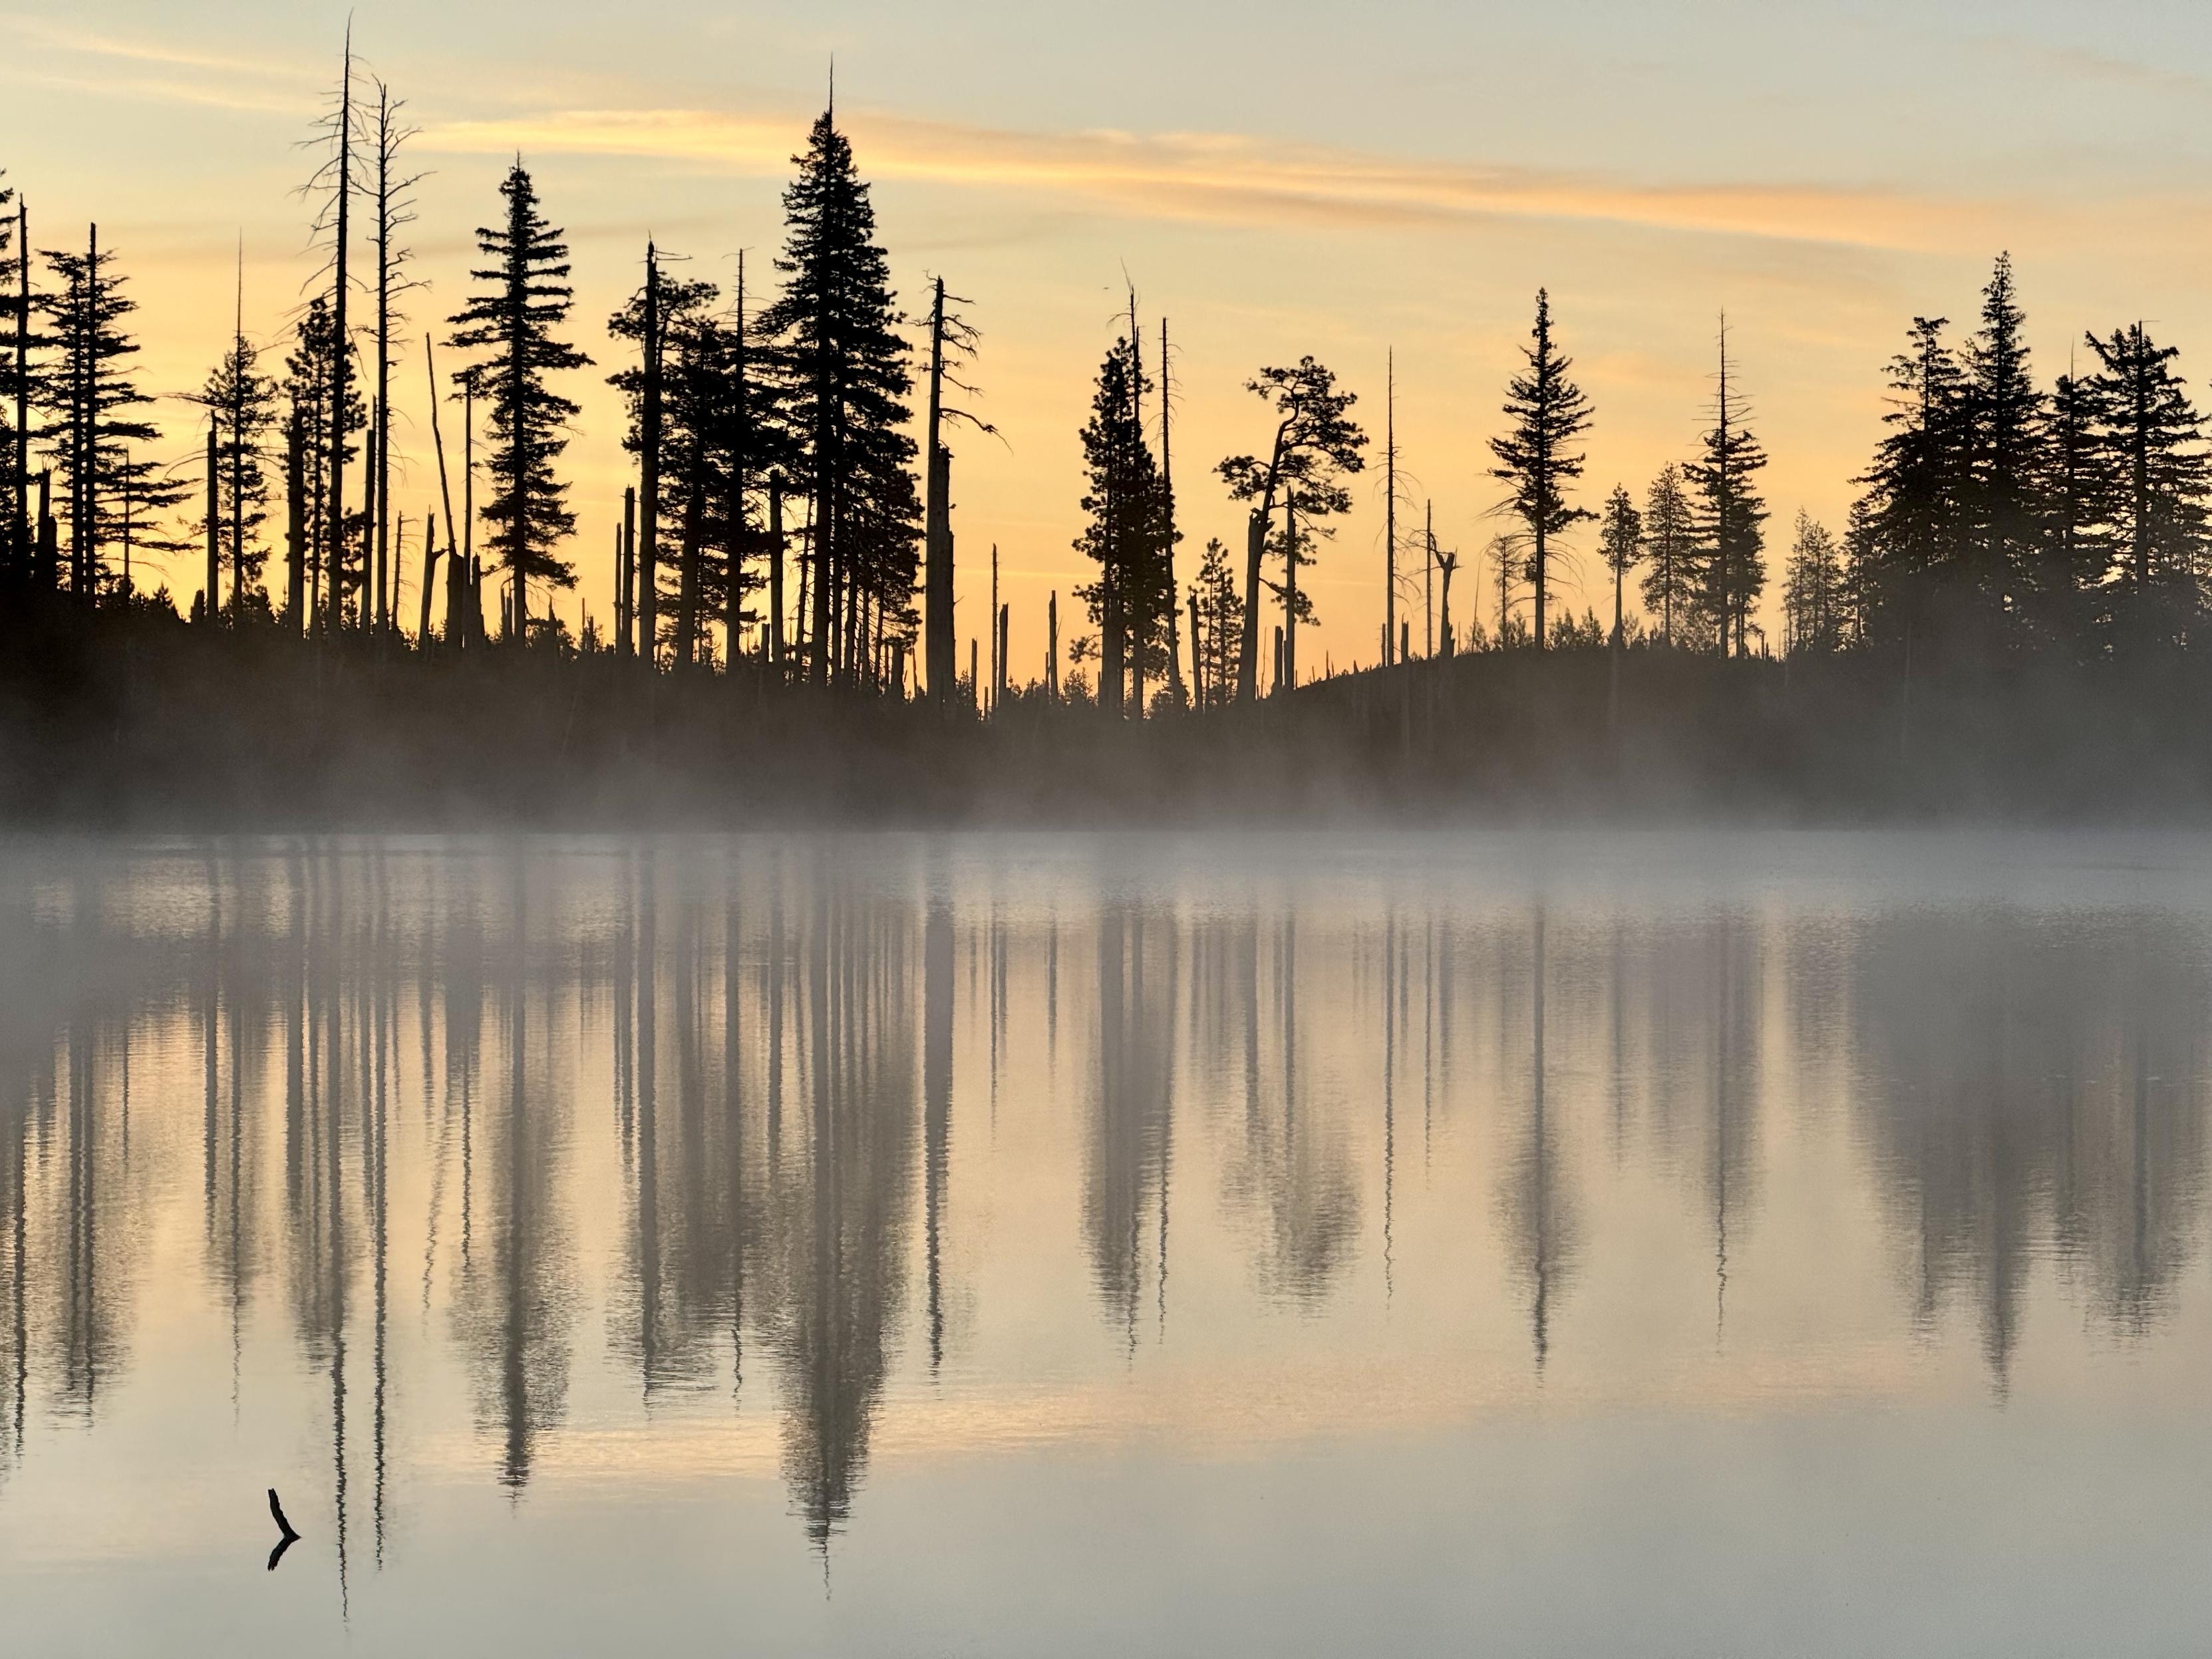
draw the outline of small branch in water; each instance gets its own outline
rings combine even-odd
[[[271,1551],[268,1559],[266,1571],[274,1571],[285,1553],[300,1537],[288,1519],[282,1507],[276,1490],[273,1487],[267,1490],[270,1512],[281,1532],[280,1540]]]

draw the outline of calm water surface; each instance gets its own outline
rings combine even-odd
[[[0,1647],[21,1654],[862,1653],[2166,1654],[2212,1642],[2212,1242],[2204,1195],[2212,1042],[2212,840],[2148,837],[1632,836],[0,844]],[[271,1485],[304,1537],[272,1573]]]

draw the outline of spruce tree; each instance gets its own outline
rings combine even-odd
[[[1190,595],[1199,635],[1198,654],[1206,703],[1224,707],[1235,698],[1244,615],[1229,550],[1218,538],[1209,538]]]
[[[912,636],[921,511],[911,470],[916,446],[906,431],[911,377],[885,253],[877,243],[869,186],[858,175],[850,146],[827,108],[813,125],[806,153],[793,159],[799,173],[785,193],[786,242],[776,267],[785,278],[783,292],[759,317],[758,334],[776,347],[785,375],[786,419],[813,503],[809,632],[811,678],[866,678],[872,661],[861,649],[866,618],[880,618],[902,639]]]
[[[242,619],[247,588],[259,584],[267,553],[259,533],[266,520],[270,491],[266,472],[268,447],[279,422],[278,389],[273,379],[259,372],[259,349],[244,335],[241,319],[235,321],[232,343],[195,398],[216,420],[217,437],[216,532],[230,580],[228,603],[233,622]],[[197,532],[204,537],[208,529],[204,514]]]
[[[331,539],[331,460],[348,461],[358,452],[355,439],[368,428],[368,410],[359,389],[362,377],[350,370],[342,377],[334,366],[340,347],[335,317],[325,295],[313,295],[296,324],[284,384],[288,486],[297,506],[290,514],[288,539],[295,534],[299,543],[299,567],[287,599],[288,618],[303,628],[312,618],[329,616],[337,602],[327,599],[324,589],[343,562],[343,550],[334,557]],[[331,397],[343,381],[346,400],[342,419],[334,419]],[[344,345],[349,357],[357,354],[353,342]]]
[[[1601,549],[1606,565],[1613,576],[1613,617],[1610,641],[1616,648],[1622,643],[1624,622],[1623,589],[1628,573],[1641,561],[1643,548],[1643,520],[1626,487],[1617,485],[1607,501],[1601,524]]]
[[[1784,605],[1788,630],[1786,647],[1791,653],[1828,653],[1842,644],[1844,567],[1836,539],[1824,526],[1801,508],[1796,520],[1796,534],[1785,569]]]
[[[572,307],[568,247],[541,211],[532,178],[518,160],[500,186],[507,208],[502,224],[477,229],[478,247],[490,263],[471,274],[482,285],[453,318],[453,345],[489,354],[458,372],[455,380],[489,405],[493,447],[487,467],[494,489],[480,515],[490,525],[489,549],[510,576],[514,636],[528,640],[530,583],[564,589],[574,586],[574,568],[553,551],[574,529],[574,516],[566,505],[567,485],[555,476],[554,465],[567,447],[567,425],[578,411],[577,404],[551,389],[550,375],[589,365],[591,359],[556,335]]]
[[[1641,584],[1645,611],[1658,621],[1662,641],[1670,646],[1680,641],[1696,647],[1704,639],[1696,630],[1696,525],[1690,499],[1683,486],[1681,469],[1671,461],[1661,470],[1648,490],[1642,520],[1646,569]],[[1692,634],[1687,641],[1680,639],[1686,629]]]
[[[1840,550],[1838,593],[1839,636],[1842,643],[1863,647],[1868,641],[1868,625],[1879,585],[1879,543],[1873,501],[1864,495],[1852,503]]]
[[[1924,638],[1954,615],[1966,568],[1972,406],[1964,371],[1943,338],[1946,318],[1914,318],[1906,349],[1892,361],[1887,434],[1878,447],[1874,465],[1860,482],[1867,486],[1877,572],[1867,626],[1874,639],[1893,642],[1913,632]]]
[[[2106,424],[2099,383],[2070,372],[2057,378],[2047,404],[2040,447],[2040,476],[2038,481],[2043,544],[2030,597],[2033,620],[2040,641],[2077,647],[2089,636],[2090,598],[2101,581],[2109,560],[2114,514],[2112,484],[2100,439]]]
[[[1164,542],[1168,504],[1157,465],[1145,438],[1138,415],[1142,372],[1128,337],[1118,337],[1103,362],[1096,383],[1091,417],[1079,434],[1084,453],[1086,489],[1079,505],[1088,519],[1073,547],[1098,566],[1097,580],[1077,587],[1098,630],[1100,667],[1097,696],[1102,710],[1116,717],[1124,712],[1133,666],[1131,648],[1139,617],[1157,612],[1168,576],[1159,552]]]
[[[132,412],[151,405],[127,370],[139,347],[122,326],[137,306],[123,291],[124,278],[113,269],[114,253],[101,247],[94,225],[84,252],[44,251],[56,287],[44,299],[55,357],[42,377],[42,400],[48,420],[38,434],[50,445],[69,534],[70,590],[86,601],[114,586],[116,574],[106,551],[128,532],[140,547],[151,544],[139,532],[156,513],[180,501],[188,486],[167,481],[157,464],[132,448],[158,441],[158,428]]]
[[[2178,348],[2157,345],[2140,321],[2103,339],[2087,337],[2100,364],[2094,391],[2100,421],[2099,446],[2109,468],[2112,520],[2110,617],[2130,641],[2185,639],[2201,605],[2209,495],[2212,483],[2199,416],[2172,368]]]
[[[1698,576],[1696,608],[1711,628],[1719,653],[1747,654],[1749,617],[1766,584],[1763,528],[1767,509],[1751,482],[1768,459],[1747,424],[1749,410],[1739,383],[1732,381],[1725,317],[1719,333],[1719,371],[1712,410],[1713,424],[1705,434],[1700,459],[1684,467],[1684,476],[1695,491]]]
[[[2000,253],[1984,293],[1980,327],[1967,346],[1968,416],[1966,462],[1969,491],[1969,591],[1987,629],[2008,630],[2018,616],[2024,596],[2039,579],[2038,477],[2044,400],[2033,383],[2009,255]]]
[[[659,390],[662,500],[672,509],[678,536],[676,558],[663,564],[653,608],[660,639],[681,666],[696,662],[709,605],[704,581],[705,549],[716,538],[715,513],[721,501],[715,483],[720,459],[728,341],[716,313],[720,291],[713,283],[661,278],[657,283],[653,304],[662,356]],[[629,418],[624,445],[633,453],[642,453],[647,375],[643,358],[608,378],[623,394]],[[642,288],[608,323],[610,335],[643,344],[648,299]]]
[[[1510,380],[1504,411],[1513,423],[1509,432],[1489,441],[1496,463],[1490,473],[1509,486],[1508,507],[1522,522],[1528,552],[1527,568],[1534,592],[1534,640],[1539,649],[1545,648],[1553,541],[1575,523],[1595,517],[1587,509],[1568,505],[1566,488],[1582,475],[1585,456],[1574,446],[1591,424],[1592,414],[1585,395],[1568,377],[1572,361],[1559,352],[1553,339],[1547,291],[1539,289],[1530,345],[1521,348],[1528,367]]]

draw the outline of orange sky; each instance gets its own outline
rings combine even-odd
[[[1311,351],[1359,393],[1379,450],[1385,353],[1397,351],[1400,440],[1414,499],[1433,497],[1438,537],[1475,574],[1500,523],[1486,446],[1540,283],[1596,410],[1583,505],[1690,453],[1700,428],[1720,312],[1766,449],[1772,586],[1799,507],[1838,526],[1882,415],[1882,368],[1915,312],[1969,319],[1992,254],[2012,249],[2046,380],[2083,329],[2143,317],[2196,365],[2207,252],[2197,212],[2212,90],[2204,26],[2184,9],[2146,6],[2092,33],[2057,9],[1870,5],[1777,19],[1715,6],[1663,21],[1598,0],[1538,19],[1492,9],[1416,6],[1368,22],[1306,4],[1185,13],[1141,4],[1115,37],[1002,4],[969,4],[925,21],[887,6],[720,7],[669,0],[644,18],[566,1],[445,9],[407,0],[355,9],[356,41],[421,125],[420,293],[397,403],[400,501],[416,520],[433,492],[419,337],[460,305],[471,228],[491,215],[501,168],[520,150],[574,248],[578,301],[570,333],[600,366],[570,378],[584,411],[567,459],[582,585],[562,609],[609,611],[610,537],[625,477],[604,320],[636,277],[645,236],[726,281],[739,248],[764,264],[780,241],[779,197],[835,53],[840,100],[907,305],[942,273],[984,333],[979,410],[1005,436],[957,441],[961,637],[980,631],[991,545],[1000,546],[1018,678],[1041,665],[1045,594],[1078,582],[1079,424],[1132,281],[1148,329],[1165,313],[1176,340],[1176,463],[1187,576],[1208,535],[1236,542],[1241,514],[1210,476],[1213,462],[1266,436],[1244,377]],[[196,385],[223,345],[240,239],[249,332],[277,337],[307,278],[301,141],[334,73],[342,9],[228,0],[186,21],[143,0],[115,0],[67,23],[0,14],[0,83],[13,140],[0,158],[32,205],[35,243],[77,242],[94,217],[133,282],[148,389],[173,395]],[[1322,623],[1301,663],[1372,659],[1382,607],[1381,478],[1367,478],[1312,585]],[[1562,570],[1565,603],[1610,605],[1587,534]],[[191,416],[162,408],[180,462]]]

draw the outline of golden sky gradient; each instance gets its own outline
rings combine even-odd
[[[1882,368],[1916,312],[1969,320],[1990,258],[2014,252],[2042,378],[2059,371],[2080,331],[2142,318],[2198,367],[2208,251],[2198,210],[2212,126],[2212,36],[2187,9],[2156,5],[2078,22],[2057,7],[1854,5],[1765,13],[1715,4],[1658,15],[1596,0],[1534,16],[1495,7],[1406,6],[1362,17],[1316,6],[1136,6],[1109,35],[1095,21],[984,3],[921,16],[887,6],[714,7],[684,0],[621,13],[567,1],[442,9],[410,1],[354,9],[356,46],[420,125],[419,275],[397,397],[398,497],[414,521],[434,493],[420,338],[461,305],[472,228],[490,216],[505,161],[520,151],[574,250],[574,339],[599,362],[564,388],[585,406],[568,459],[581,585],[562,611],[609,611],[610,539],[625,474],[604,320],[637,279],[645,237],[726,283],[742,248],[757,284],[781,239],[779,196],[836,56],[839,101],[908,307],[942,273],[985,334],[978,409],[1005,436],[956,440],[961,636],[980,632],[991,545],[1000,547],[1018,678],[1041,668],[1044,595],[1077,582],[1078,427],[1132,282],[1148,331],[1166,314],[1176,343],[1174,447],[1187,578],[1207,536],[1237,541],[1241,518],[1210,469],[1266,437],[1242,380],[1258,367],[1313,352],[1360,393],[1379,460],[1386,353],[1397,352],[1400,441],[1414,499],[1433,498],[1438,540],[1464,555],[1454,614],[1495,620],[1484,549],[1502,526],[1485,446],[1540,283],[1596,410],[1583,504],[1691,453],[1701,427],[1720,313],[1765,447],[1773,586],[1798,508],[1839,526],[1882,416]],[[37,245],[78,244],[93,219],[132,279],[149,391],[193,387],[224,344],[241,240],[248,332],[275,340],[309,276],[301,142],[334,78],[344,9],[230,0],[182,15],[140,0],[114,0],[68,16],[0,13],[0,84],[13,140],[0,158],[30,203]],[[1380,471],[1314,573],[1321,626],[1302,662],[1372,660],[1383,603]],[[1586,533],[1562,571],[1561,598],[1577,609],[1611,602]],[[194,448],[186,409],[163,407],[179,461]]]

